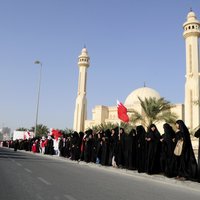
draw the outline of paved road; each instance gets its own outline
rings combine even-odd
[[[200,184],[196,183],[192,186],[182,185],[172,181],[166,181],[162,179],[146,175],[130,173],[125,173],[125,171],[116,169],[100,167],[93,165],[81,164],[63,159],[47,156],[41,156],[23,152],[14,152],[12,149],[0,148],[0,200],[147,200],[145,199],[152,200],[186,200],[190,199],[195,200],[200,199]]]

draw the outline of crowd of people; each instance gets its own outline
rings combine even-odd
[[[29,151],[45,154],[62,156],[72,160],[90,162],[107,166],[112,166],[118,168],[125,168],[131,170],[136,170],[140,173],[157,174],[162,174],[168,177],[173,177],[180,180],[185,180],[200,181],[198,170],[198,165],[193,150],[189,132],[186,126],[182,120],[178,120],[176,123],[176,132],[167,122],[163,126],[163,134],[160,134],[155,124],[150,125],[147,131],[145,129],[142,125],[137,126],[128,133],[125,133],[124,129],[119,127],[113,128],[112,130],[108,129],[104,131],[103,130],[96,132],[90,129],[84,132],[74,132],[73,134],[58,138],[54,138],[51,136],[26,140],[17,141],[9,141],[8,146],[12,148],[16,151],[17,149]],[[175,155],[174,151],[179,141],[182,141],[182,147],[179,155]]]

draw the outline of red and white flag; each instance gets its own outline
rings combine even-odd
[[[124,122],[127,122],[125,123],[129,122],[129,116],[127,114],[127,109],[122,103],[117,100],[117,106],[118,118]]]
[[[62,133],[58,130],[52,128],[50,131],[52,136],[53,136],[56,141],[58,140],[58,138],[62,136]]]

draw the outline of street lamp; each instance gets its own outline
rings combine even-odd
[[[36,110],[36,115],[35,128],[34,133],[35,131],[35,137],[37,132],[37,127],[38,115],[39,107],[40,93],[41,81],[42,67],[42,63],[41,62],[37,60],[37,61],[34,62],[34,64],[39,64],[40,66],[39,80],[38,87],[37,99]]]

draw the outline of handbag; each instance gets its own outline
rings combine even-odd
[[[183,144],[183,139],[179,139],[181,140],[178,140],[174,150],[174,153],[176,156],[180,156],[182,152]]]

